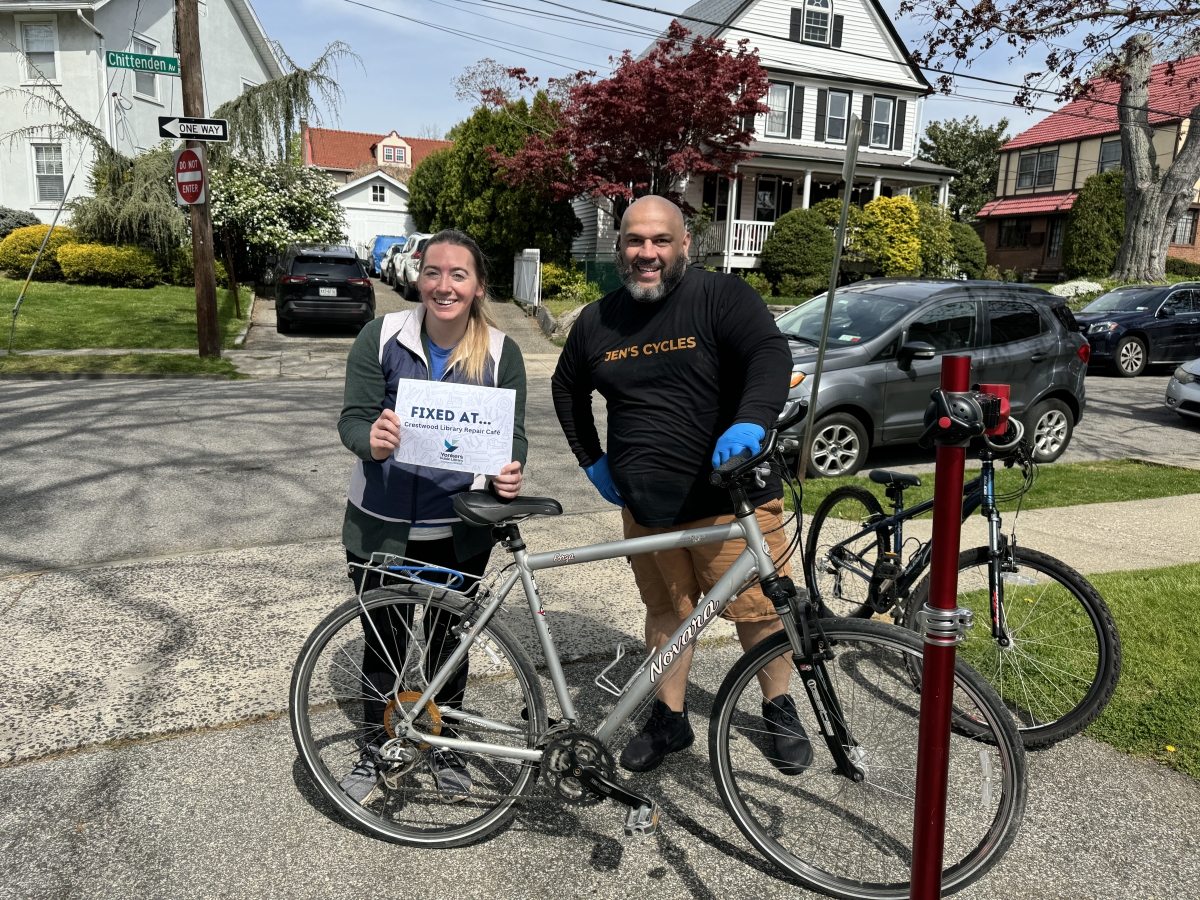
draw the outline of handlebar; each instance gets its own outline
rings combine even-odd
[[[782,419],[778,420],[766,434],[758,453],[752,455],[747,449],[733,456],[712,471],[709,477],[710,484],[717,487],[726,487],[741,478],[749,474],[772,455],[778,447],[780,433],[793,427],[806,417],[808,410],[808,403],[804,400],[799,400],[792,412]]]

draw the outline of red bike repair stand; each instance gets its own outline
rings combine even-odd
[[[951,711],[957,637],[949,634],[934,634],[932,628],[926,632],[923,657],[910,895],[911,900],[938,900],[941,896]],[[947,619],[957,606],[957,584],[966,446],[937,446],[936,457],[931,570],[929,606],[947,612]],[[970,386],[970,356],[944,356],[941,373],[941,388],[948,392],[966,392]]]

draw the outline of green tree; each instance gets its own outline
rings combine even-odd
[[[941,278],[956,276],[957,272],[950,216],[942,206],[926,202],[917,202],[918,222],[918,237],[920,244],[920,275]]]
[[[473,236],[491,263],[494,281],[506,284],[511,278],[513,255],[526,248],[540,248],[544,261],[565,262],[569,257],[571,243],[582,227],[567,200],[550,200],[547,194],[528,184],[514,186],[502,179],[498,159],[515,155],[547,115],[550,101],[545,92],[538,92],[531,107],[523,97],[500,108],[479,107],[464,121],[453,146],[420,178],[418,173],[437,153],[421,163],[410,182],[410,209],[414,209],[414,221],[430,230],[456,228]]]
[[[952,168],[960,173],[950,184],[950,209],[955,221],[965,222],[973,220],[981,207],[996,195],[999,167],[999,149],[1010,139],[1006,132],[1009,122],[1005,118],[992,127],[981,127],[976,116],[968,116],[961,120],[955,119],[930,122],[920,142],[919,154],[922,159]]]
[[[971,226],[958,222],[950,222],[950,228],[955,262],[959,270],[971,279],[981,279],[987,265],[985,245],[976,232]]]
[[[921,267],[920,215],[916,203],[910,198],[902,196],[893,198],[881,197],[870,202],[864,207],[860,226],[853,236],[851,249],[861,252],[877,266],[886,277],[918,275]]]
[[[828,280],[833,259],[835,242],[833,235],[826,226],[824,217],[818,211],[798,209],[786,213],[777,220],[761,251],[762,271],[772,283],[780,284],[786,275],[806,280],[811,279]]]
[[[1089,177],[1084,183],[1068,215],[1064,236],[1063,255],[1064,268],[1070,277],[1088,276],[1105,277],[1112,272],[1124,235],[1125,225],[1125,199],[1123,193],[1123,173],[1121,169],[1115,169]]]
[[[443,148],[435,151],[427,156],[416,166],[407,183],[409,191],[408,210],[413,219],[416,229],[421,232],[436,232],[439,213],[439,201],[442,196],[447,166],[451,152],[451,148]]]

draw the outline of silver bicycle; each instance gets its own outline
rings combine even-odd
[[[918,727],[921,638],[910,631],[874,621],[820,618],[803,591],[778,573],[745,490],[774,468],[786,477],[775,429],[754,457],[730,459],[711,479],[730,490],[737,518],[730,524],[540,553],[528,553],[518,523],[525,518],[562,512],[552,499],[525,497],[505,504],[484,491],[459,494],[454,505],[463,520],[492,526],[511,562],[467,591],[459,573],[433,572],[418,561],[377,554],[366,567],[397,583],[361,593],[331,613],[310,636],[296,662],[290,693],[291,721],[298,753],[318,788],[349,820],[383,839],[421,847],[453,847],[475,842],[503,827],[536,791],[582,806],[610,799],[626,807],[625,835],[650,837],[659,827],[658,804],[617,772],[609,741],[653,696],[681,656],[739,593],[755,582],[775,604],[785,628],[745,653],[727,674],[715,698],[708,734],[710,763],[722,803],[747,839],[776,865],[811,888],[843,899],[908,897]],[[601,672],[595,683],[616,695],[615,705],[595,728],[585,729],[546,621],[535,571],[735,539],[747,547],[665,647],[653,649],[620,689]],[[982,877],[1016,837],[1026,801],[1025,753],[1011,717],[991,687],[964,663],[955,672],[943,888],[948,894]],[[776,759],[756,675],[781,657],[789,658],[790,690],[814,751],[814,762],[801,772]],[[496,614],[519,583],[523,589],[561,719],[550,719],[535,664]],[[370,795],[356,803],[340,785],[366,753],[381,775]],[[453,753],[470,789],[448,790],[433,761],[436,754]],[[364,671],[364,652],[386,661],[385,677]]]

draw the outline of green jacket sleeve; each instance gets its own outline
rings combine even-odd
[[[513,389],[516,393],[512,455],[513,460],[521,463],[524,468],[527,459],[528,445],[524,422],[527,389],[526,382],[526,374],[522,354],[516,342],[506,335],[501,355],[497,387],[502,388]]]
[[[344,446],[361,459],[368,461],[372,460],[369,443],[370,428],[382,413],[382,400],[386,392],[386,380],[379,361],[379,345],[384,317],[378,317],[361,329],[348,357],[344,393],[344,403],[338,426],[339,433]],[[523,410],[523,392],[520,396]],[[524,381],[522,368],[522,386]]]

